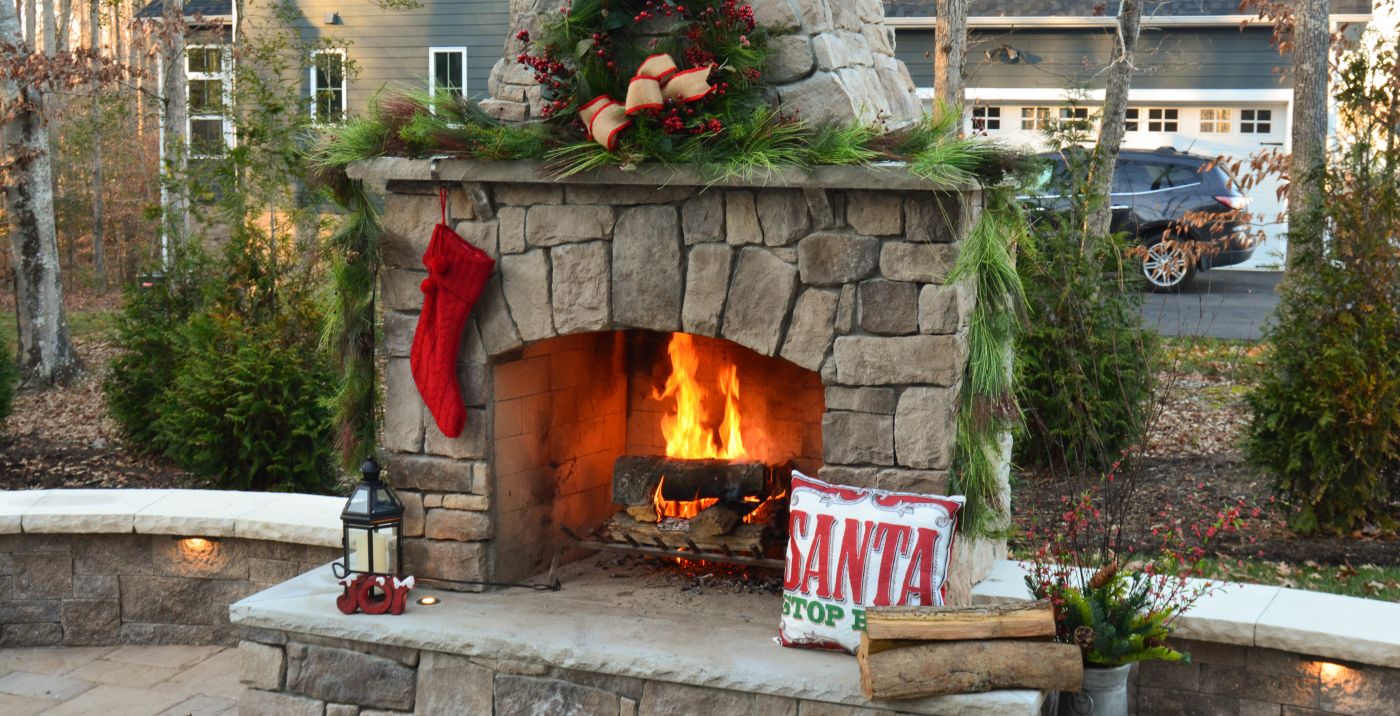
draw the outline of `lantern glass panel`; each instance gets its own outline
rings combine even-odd
[[[371,528],[348,526],[347,531],[347,558],[349,571],[363,573],[398,574],[397,553],[398,529],[394,526]]]

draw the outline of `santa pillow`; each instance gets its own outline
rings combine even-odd
[[[785,646],[856,651],[864,628],[864,608],[870,606],[908,605],[943,606],[957,514],[965,498],[925,495],[834,485],[794,472],[790,499],[789,532],[779,641]]]

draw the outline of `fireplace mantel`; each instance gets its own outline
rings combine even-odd
[[[932,191],[955,193],[976,192],[980,187],[974,184],[953,187],[935,184],[910,172],[907,164],[900,162],[882,162],[863,165],[814,167],[809,170],[791,167],[756,170],[745,175],[716,179],[720,171],[685,165],[645,164],[626,169],[612,166],[559,178],[546,161],[495,161],[442,158],[413,159],[397,157],[383,157],[353,163],[347,170],[350,177],[381,188],[390,182],[442,184],[469,183],[497,183],[635,186],[661,188],[674,187],[723,188],[783,188],[839,190]]]

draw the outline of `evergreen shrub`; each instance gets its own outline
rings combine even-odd
[[[1400,519],[1400,134],[1400,69],[1393,37],[1371,52],[1357,51],[1342,65],[1337,93],[1340,128],[1330,150],[1323,176],[1315,178],[1324,196],[1319,213],[1304,226],[1325,236],[1320,245],[1295,239],[1276,319],[1265,336],[1273,344],[1261,366],[1258,382],[1247,398],[1253,413],[1247,449],[1250,460],[1273,474],[1275,487],[1296,507],[1291,523],[1299,531],[1347,532],[1370,524],[1394,529]]]
[[[1026,295],[1028,323],[1017,344],[1020,395],[1024,414],[1024,432],[1017,441],[1017,461],[1075,473],[1107,469],[1144,436],[1150,411],[1157,341],[1154,333],[1144,327],[1140,312],[1142,296],[1139,272],[1134,271],[1126,236],[1090,236],[1082,229],[1090,204],[1097,200],[1086,193],[1087,153],[1073,148],[1063,150],[1068,173],[1048,179],[1038,191],[1070,198],[1068,206],[1044,213],[1032,224],[1030,240],[1020,247],[1017,266]]]

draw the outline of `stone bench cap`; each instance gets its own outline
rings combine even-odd
[[[1313,657],[1400,669],[1400,604],[1367,599],[1265,585],[1213,582],[1222,588],[1200,599],[1179,621],[1176,636],[1184,639],[1240,646],[1276,649]],[[995,603],[1030,599],[1025,582],[1026,571],[1020,562],[1003,559],[995,565],[991,574],[972,589],[974,603]]]
[[[0,491],[0,534],[39,533],[115,534],[120,533],[153,534],[239,538],[339,548],[343,539],[340,518],[345,498],[302,494],[170,489],[56,489],[46,490]]]

